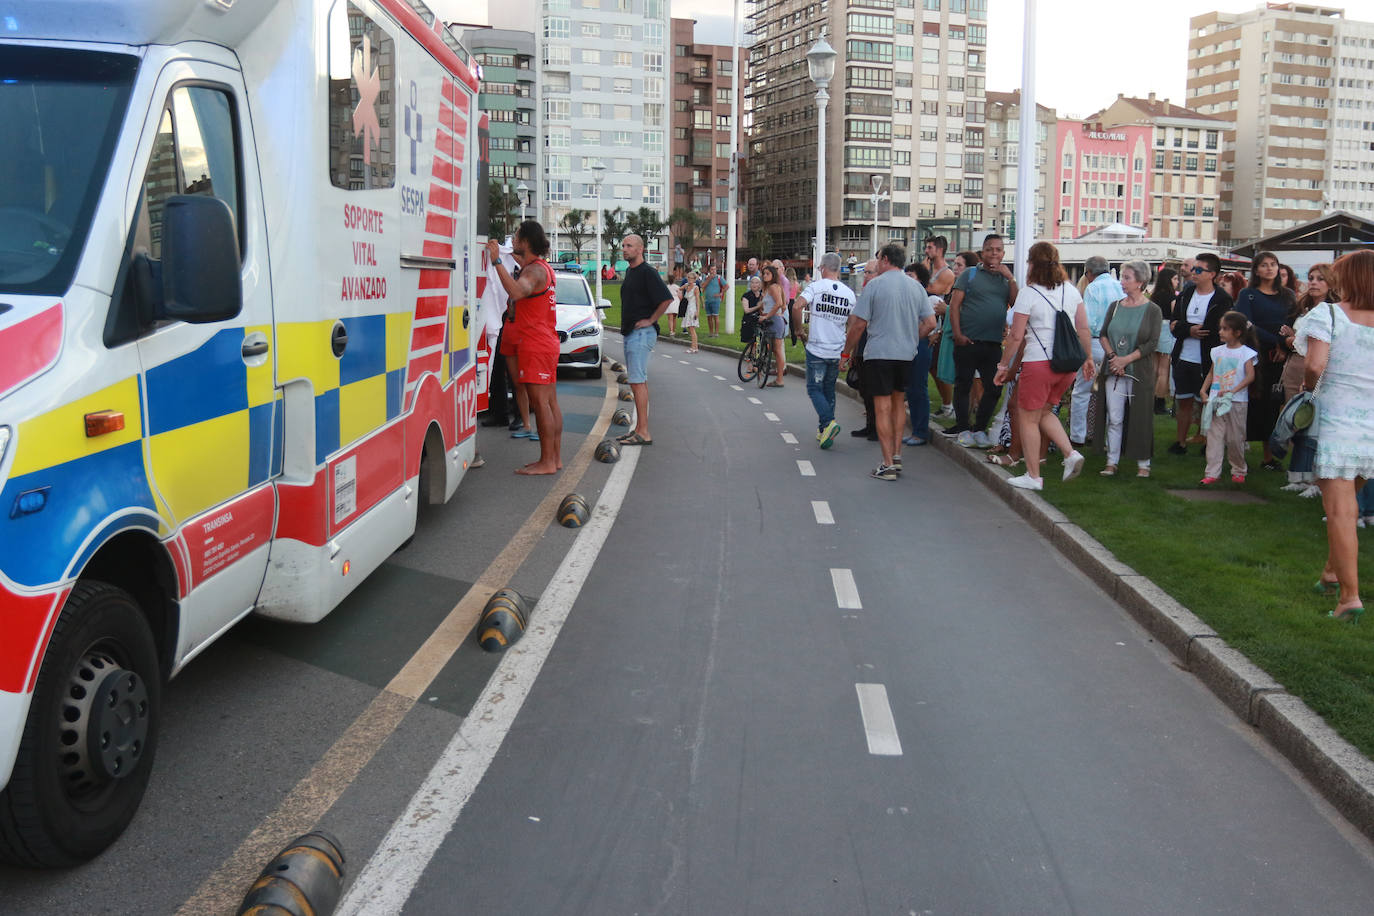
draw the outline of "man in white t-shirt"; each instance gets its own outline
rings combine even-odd
[[[853,291],[838,279],[841,261],[838,253],[828,252],[820,259],[820,279],[813,281],[795,300],[796,309],[806,312],[809,319],[804,332],[806,339],[805,351],[807,392],[817,412],[819,424],[817,438],[821,448],[829,450],[841,428],[835,419],[836,385],[849,319],[856,302]]]
[[[1194,416],[1194,403],[1211,365],[1211,350],[1221,342],[1218,333],[1220,317],[1235,305],[1225,289],[1215,286],[1215,280],[1220,272],[1220,260],[1214,253],[1203,253],[1196,258],[1192,269],[1192,285],[1183,290],[1175,307],[1175,318],[1171,329],[1176,341],[1171,356],[1176,402],[1177,441],[1167,449],[1171,454],[1187,455],[1187,435]]]

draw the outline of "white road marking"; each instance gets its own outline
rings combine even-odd
[[[816,473],[811,462],[806,460],[797,460],[797,465],[801,476],[815,477]]]
[[[781,436],[784,442],[788,444],[797,444],[798,442],[797,438],[789,432],[783,432]]]
[[[710,371],[707,368],[703,367],[696,367],[698,371],[706,372]]]
[[[759,399],[751,396],[747,400],[751,403],[757,405],[762,405],[763,402]]]
[[[765,412],[764,417],[770,421],[775,422],[780,422],[779,416],[774,413],[770,412]]]
[[[888,699],[886,688],[881,684],[856,683],[856,689],[869,752],[874,755],[901,756],[903,752]]]
[[[851,570],[846,568],[831,568],[830,573],[838,607],[842,609],[861,609],[862,607],[856,583]]]
[[[660,354],[663,358],[672,359],[673,357],[669,354],[663,353],[665,354]]]
[[[525,636],[508,650],[469,714],[403,812],[360,873],[337,911],[342,916],[398,914],[494,759],[547,658],[614,523],[642,450],[627,448],[613,470],[587,524],[581,530],[543,594]]]
[[[714,380],[722,380],[722,381],[726,380],[726,378],[722,376],[718,375],[713,375]]]
[[[835,520],[831,510],[827,501],[819,500],[812,500],[811,504],[817,523],[822,525],[835,524]]]
[[[686,365],[690,365],[690,362],[686,360],[679,360],[680,363]]]
[[[739,391],[745,390],[741,387],[742,386],[732,384],[730,387],[734,390]]]

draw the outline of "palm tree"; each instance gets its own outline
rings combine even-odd
[[[676,242],[683,247],[686,259],[690,261],[697,239],[710,231],[711,222],[688,207],[678,207],[673,210],[668,220]]]
[[[588,211],[574,208],[564,214],[560,219],[559,225],[568,237],[569,241],[575,249],[577,263],[581,264],[581,252],[584,246],[594,236],[594,231],[588,222],[591,215]]]

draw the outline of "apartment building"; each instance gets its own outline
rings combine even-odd
[[[1211,12],[1190,19],[1187,84],[1189,108],[1230,122],[1220,161],[1221,198],[1217,233],[1223,243],[1240,244],[1315,218],[1337,201],[1360,202],[1360,174],[1367,186],[1374,176],[1366,163],[1374,165],[1365,118],[1374,118],[1367,94],[1336,85],[1339,79],[1368,82],[1374,55],[1367,24],[1348,22],[1339,8],[1289,2],[1272,4],[1242,13]],[[1344,123],[1337,135],[1336,120]]]
[[[1179,106],[1150,92],[1147,98],[1128,97],[1118,94],[1116,101],[1091,118],[1108,130],[1143,126],[1149,130],[1149,168],[1145,179],[1148,195],[1143,222],[1131,221],[1130,225],[1145,229],[1150,238],[1186,240],[1212,246],[1217,243],[1221,189],[1220,166],[1227,121]]]
[[[490,177],[514,188],[522,182],[529,188],[531,212],[536,212],[541,201],[538,183],[538,158],[540,142],[537,134],[538,78],[535,37],[533,32],[503,29],[484,28],[467,30],[461,39],[481,68],[482,78],[478,100],[479,108],[488,114],[490,143]],[[406,132],[425,129],[422,124],[406,125]]]
[[[984,225],[985,84],[987,31],[987,0],[778,0],[752,0],[750,15],[755,42],[751,48],[749,105],[752,119],[748,174],[750,224],[768,230],[773,240],[772,256],[808,257],[815,232],[817,145],[815,86],[810,80],[805,54],[823,33],[839,54],[827,116],[826,182],[827,248],[862,257],[890,239],[906,244],[931,232],[964,239]],[[873,177],[881,177],[883,198],[874,205]]]
[[[1021,94],[1018,90],[1008,93],[988,91],[986,95],[987,123],[985,132],[984,175],[986,194],[983,215],[987,230],[1011,238],[1015,236],[1015,216],[1019,190],[1019,143]],[[1054,197],[1047,192],[1056,177],[1047,153],[1056,149],[1058,118],[1053,109],[1037,103],[1037,176],[1035,186],[1036,238],[1058,237],[1047,233],[1046,215],[1050,213],[1048,205]]]
[[[672,137],[670,142],[672,187],[668,213],[684,207],[710,222],[708,229],[685,246],[697,251],[712,251],[721,262],[729,244],[728,235],[732,99],[735,58],[733,46],[696,43],[694,20],[675,18],[671,20],[672,40]],[[743,219],[737,219],[735,247],[743,246],[747,236]],[[747,51],[741,51],[740,92],[747,86]],[[687,261],[692,260],[692,251],[686,251]]]

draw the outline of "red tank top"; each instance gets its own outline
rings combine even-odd
[[[557,353],[560,348],[556,327],[556,289],[551,268],[541,258],[524,266],[523,271],[537,265],[541,267],[548,282],[545,288],[532,296],[516,301],[514,324],[518,334],[520,350],[524,351]]]

